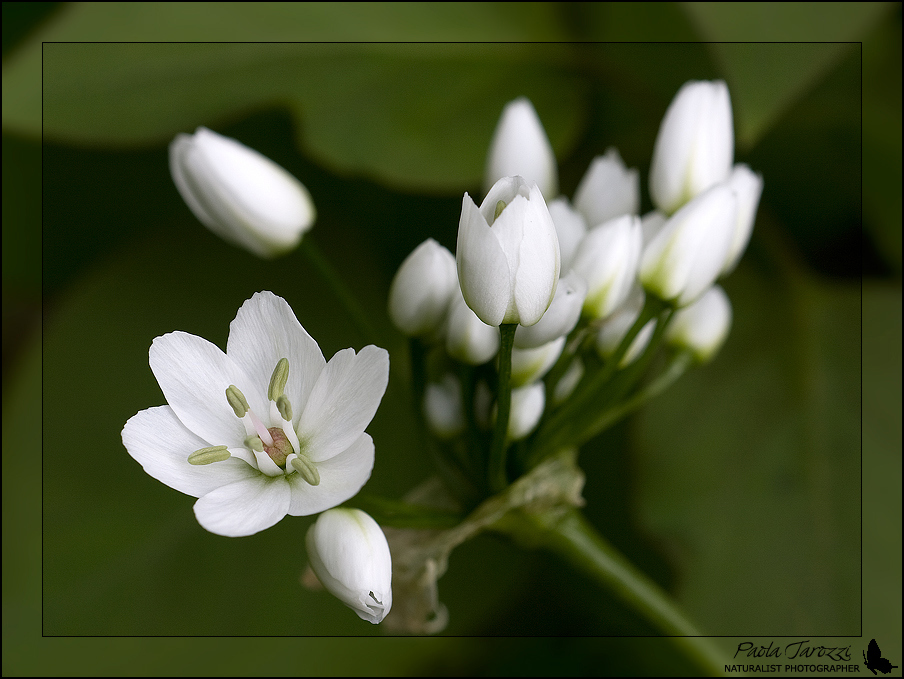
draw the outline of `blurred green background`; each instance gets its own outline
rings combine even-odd
[[[874,636],[892,663],[901,657],[901,3],[547,3],[513,4],[179,3],[3,3],[3,674],[514,674],[590,675],[683,673],[688,668],[639,618],[550,554],[524,552],[496,536],[483,536],[455,550],[439,590],[452,618],[444,636],[430,639],[338,639],[382,635],[331,597],[299,586],[308,518],[288,518],[264,533],[244,539],[223,539],[201,530],[190,511],[193,501],[148,477],[121,446],[120,428],[136,411],[165,402],[146,362],[153,337],[179,328],[225,346],[229,322],[251,293],[267,288],[286,298],[328,357],[343,347],[379,343],[393,355],[389,391],[370,429],[378,457],[367,491],[399,497],[431,471],[411,426],[404,339],[390,326],[384,312],[389,282],[404,257],[428,236],[454,250],[462,192],[479,195],[486,150],[503,104],[522,94],[532,99],[559,158],[562,192],[570,197],[592,158],[613,145],[641,174],[646,211],[646,177],[658,124],[672,96],[687,79],[725,78],[732,94],[738,158],[765,176],[755,235],[740,267],[724,284],[736,311],[732,334],[715,362],[689,375],[635,418],[598,437],[582,451],[588,517],[613,543],[676,598],[702,630],[717,637],[850,636],[854,660]],[[220,242],[190,215],[168,176],[167,143],[202,124],[239,140],[284,165],[310,189],[319,213],[312,237],[371,312],[376,336],[365,337],[345,318],[336,299],[299,251],[270,264]],[[733,653],[737,638],[716,641]]]

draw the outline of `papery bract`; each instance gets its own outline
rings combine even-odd
[[[727,179],[731,170],[734,151],[734,140],[731,104],[727,85],[722,81],[689,81],[683,85],[670,104],[661,123],[654,147],[650,172],[650,193],[655,206],[670,215],[683,205],[711,187]]]
[[[233,139],[222,136],[200,126],[194,135],[179,134],[169,146],[170,169],[175,184],[186,203],[198,219],[213,232],[229,242],[238,245],[263,258],[271,258],[294,249],[315,220],[315,209],[308,191],[294,176],[265,156]]]
[[[199,498],[193,509],[203,528],[226,537],[251,535],[272,526],[286,515],[305,516],[333,507],[355,495],[369,478],[374,462],[374,443],[364,431],[376,412],[388,382],[389,361],[387,351],[369,345],[356,354],[351,348],[337,352],[327,364],[316,342],[299,323],[286,301],[270,292],[260,292],[244,303],[230,327],[226,353],[203,338],[177,331],[154,339],[150,351],[150,365],[169,405],[141,411],[127,422],[121,435],[128,452],[153,477],[179,491]]]
[[[362,619],[375,624],[380,623],[390,611],[392,604],[392,566],[390,550],[385,536],[378,523],[366,513],[358,509],[346,508],[336,508],[322,513],[306,534],[306,548],[312,569],[326,589],[354,611]]]
[[[468,194],[464,195],[458,235],[456,258],[460,285],[465,301],[483,322],[493,326],[518,323],[529,326],[539,321],[552,301],[559,277],[560,261],[556,230],[541,192],[535,183],[528,184],[520,177],[505,177],[496,183],[478,208]]]
[[[505,107],[493,135],[487,160],[484,191],[488,192],[497,181],[504,177],[521,176],[528,182],[536,182],[544,196],[551,199],[558,194],[558,179],[555,155],[539,118],[531,102],[524,96],[507,103]]]

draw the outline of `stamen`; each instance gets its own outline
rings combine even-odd
[[[230,385],[226,390],[226,397],[229,404],[233,409],[237,417],[243,418],[250,408],[242,392],[235,385]]]
[[[292,421],[292,408],[288,398],[284,395],[280,395],[276,400],[276,404],[280,415],[285,421],[290,422]]]
[[[244,443],[246,447],[258,452],[264,452],[264,447],[262,442],[259,436],[249,436],[244,439]]]
[[[507,205],[503,200],[498,200],[496,206],[495,205],[494,221],[499,217]]]
[[[193,452],[188,457],[188,462],[193,465],[205,465],[230,459],[231,455],[225,445],[206,447]]]
[[[285,386],[287,382],[289,367],[288,360],[282,357],[277,364],[271,377],[268,392],[268,399],[271,401],[277,401],[283,395]]]
[[[319,485],[320,481],[320,476],[318,471],[312,462],[305,456],[296,456],[291,461],[291,465],[307,483],[313,486]]]

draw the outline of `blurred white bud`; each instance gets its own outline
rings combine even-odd
[[[258,152],[233,139],[222,136],[200,126],[194,135],[178,134],[169,147],[170,170],[177,189],[195,216],[213,232],[225,240],[264,258],[274,257],[294,249],[315,220],[315,209],[307,189],[290,173]]]
[[[355,611],[360,618],[374,624],[380,623],[390,611],[392,603],[391,577],[392,569],[390,550],[383,532],[375,520],[361,510],[346,508],[335,508],[322,513],[308,531],[306,537],[306,547],[312,570],[326,589]]]
[[[455,259],[451,252],[430,237],[413,250],[399,268],[392,282],[389,295],[389,315],[396,327],[408,336],[420,336],[434,332],[444,320],[451,301],[456,294],[458,284]]]
[[[724,342],[728,334],[732,318],[732,308],[728,297],[720,286],[714,285],[692,304],[676,311],[665,333],[665,340],[668,344],[689,350],[699,362],[703,363],[713,358]]]
[[[529,183],[536,182],[543,195],[551,199],[558,194],[558,179],[555,155],[539,118],[531,102],[524,96],[510,102],[505,106],[492,139],[486,165],[484,192],[488,192],[497,181],[504,177],[521,176]]]
[[[462,407],[462,398],[460,381],[453,375],[448,374],[443,377],[441,384],[432,383],[427,385],[424,398],[424,414],[429,428],[438,438],[445,439],[450,438],[462,432],[465,425]]]
[[[636,169],[628,169],[615,148],[609,148],[604,156],[598,156],[593,160],[577,188],[574,197],[574,205],[583,215],[591,228],[616,217],[627,214],[635,215],[639,213],[640,201],[639,173]]]
[[[565,401],[574,391],[584,374],[585,370],[584,365],[580,357],[575,357],[565,372],[556,384],[554,389],[553,400],[553,404],[559,404]]]
[[[640,265],[640,280],[647,291],[678,306],[686,306],[712,285],[723,268],[737,221],[737,199],[732,189],[725,184],[713,187],[683,207],[670,218],[644,250]]]
[[[637,320],[643,308],[645,297],[644,290],[636,283],[632,288],[626,301],[608,317],[602,324],[597,334],[596,343],[596,348],[599,355],[604,358],[608,358],[612,356],[627,333]]]
[[[526,386],[514,389],[511,393],[511,406],[507,434],[510,441],[517,441],[526,437],[535,429],[541,418],[545,407],[545,387],[543,382],[537,382]]]
[[[605,318],[625,301],[636,279],[642,246],[641,220],[637,216],[623,215],[595,227],[589,231],[579,246],[573,266],[574,270],[587,282],[588,290],[583,307],[585,315],[595,318]]]
[[[571,206],[567,198],[559,197],[549,203],[548,208],[556,229],[559,244],[560,256],[560,271],[566,271],[570,269],[579,244],[587,232],[587,225],[583,216]]]
[[[458,235],[456,256],[461,290],[468,305],[484,323],[494,326],[517,323],[528,327],[539,321],[552,301],[559,277],[560,261],[556,230],[541,192],[535,183],[526,183],[522,177],[504,177],[495,184],[478,209],[468,194],[464,195]]]
[[[746,248],[751,236],[763,187],[763,179],[761,174],[755,173],[745,164],[736,164],[728,180],[728,185],[734,190],[738,200],[738,206],[737,223],[726,261],[722,270],[723,275],[730,273],[736,266]]]
[[[654,210],[644,215],[641,220],[641,226],[643,247],[645,250],[648,245],[664,226],[669,218],[666,215],[658,210]]]
[[[514,342],[515,347],[523,349],[535,348],[552,341],[557,338],[565,336],[573,330],[579,321],[584,300],[587,293],[587,284],[576,272],[572,271],[560,279],[552,302],[549,308],[539,322],[529,327],[517,326]]]
[[[484,324],[468,306],[460,294],[456,294],[450,306],[448,322],[446,329],[446,350],[453,358],[470,365],[480,365],[487,362],[495,356],[499,348],[500,340],[498,328]]]
[[[511,383],[514,388],[541,379],[552,367],[563,351],[567,338],[563,336],[537,348],[527,349],[513,348],[511,362]]]
[[[671,214],[698,195],[728,178],[733,163],[734,141],[731,104],[727,85],[722,81],[689,81],[683,85],[668,107],[658,133],[652,157],[650,175],[650,192],[654,205],[667,214]]]

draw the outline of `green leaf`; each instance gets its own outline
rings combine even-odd
[[[356,4],[357,13],[336,3],[237,4],[219,7],[215,16],[191,3],[155,5],[117,4],[115,12],[90,4],[71,7],[18,51],[3,71],[3,116],[5,129],[35,136],[43,132],[46,138],[79,145],[124,146],[159,145],[200,125],[217,126],[263,108],[286,107],[296,118],[299,143],[315,160],[340,173],[370,175],[390,184],[436,190],[466,187],[480,182],[490,137],[504,104],[521,95],[531,98],[558,154],[574,145],[583,118],[583,89],[569,71],[569,49],[564,45],[427,43],[182,43],[70,42],[89,40],[180,40],[190,34],[216,40],[232,40],[238,30],[247,39],[249,29],[271,39],[306,38],[325,26],[341,26],[343,39],[362,37],[358,29],[366,25],[376,36],[384,26],[392,37],[452,38],[473,26],[503,25],[512,40],[562,38],[550,5],[532,5],[517,13],[495,4],[421,6],[404,2],[389,8]]]
[[[639,462],[639,506],[642,525],[664,539],[681,574],[676,597],[709,635],[860,635],[860,286],[817,282],[800,275],[758,274],[743,266],[725,283],[734,307],[735,325],[725,347],[713,363],[685,377],[635,420]]]
[[[736,135],[739,145],[749,149],[762,137],[788,108],[816,85],[854,44],[869,29],[892,9],[894,3],[716,3],[688,2],[682,4],[704,40],[711,41],[710,48],[730,87],[737,122]]]

